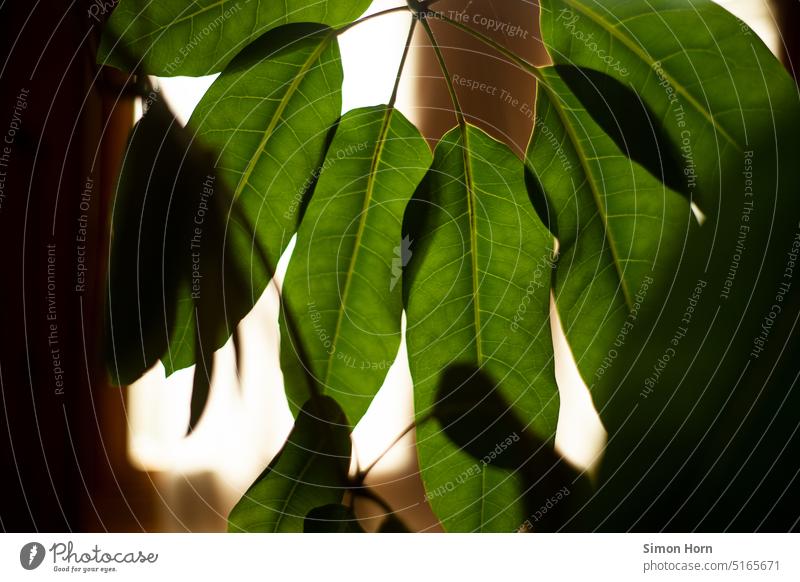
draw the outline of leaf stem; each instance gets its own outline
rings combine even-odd
[[[433,48],[443,75],[444,75],[447,87],[450,95],[457,121],[462,130],[466,130],[466,121],[457,96],[455,89],[440,48],[424,14],[421,14],[420,19]]]
[[[389,103],[388,105],[390,109],[394,108],[402,75],[408,55],[410,51],[410,47],[418,19],[415,14],[411,21],[408,34],[406,41],[405,46],[398,69],[395,82]]]
[[[478,361],[483,363],[483,350],[480,338],[482,327],[480,315],[481,311],[478,289],[479,274],[478,259],[477,215],[476,210],[477,205],[472,165],[472,160],[470,156],[470,133],[453,84],[453,80],[449,73],[440,48],[427,21],[429,13],[420,15],[420,19],[429,37],[448,87],[462,137],[461,149],[464,167],[464,183],[467,194],[467,213],[470,225],[470,252],[473,290],[472,288],[474,323],[477,337],[476,346]]]

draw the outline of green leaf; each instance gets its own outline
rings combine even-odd
[[[417,129],[392,107],[378,106],[351,111],[342,118],[327,154],[319,180],[298,233],[297,241],[284,283],[284,310],[297,322],[300,338],[288,334],[282,318],[281,364],[290,405],[295,411],[307,392],[303,377],[308,369],[320,388],[338,401],[353,424],[358,422],[381,385],[399,347],[402,304],[400,274],[408,250],[401,234],[402,218],[408,201],[430,165],[432,154]],[[300,341],[309,362],[300,361],[296,343]]]
[[[478,462],[445,484],[443,488],[428,493],[429,497],[436,498],[458,491],[470,480],[486,474],[491,468],[506,471],[520,488],[517,497],[501,501],[500,497],[489,499],[500,506],[515,505],[514,517],[529,516],[527,520],[514,523],[510,520],[503,522],[491,523],[487,530],[511,531],[506,529],[510,525],[516,530],[554,531],[567,526],[569,520],[585,501],[590,490],[588,480],[561,457],[552,446],[529,430],[529,422],[518,415],[518,410],[507,401],[488,374],[470,365],[456,364],[447,367],[443,372],[437,392],[433,415],[448,439]],[[568,501],[562,499],[567,495],[571,495]]]
[[[180,169],[186,143],[168,108],[160,101],[156,101],[132,130],[118,181],[112,216],[112,234],[106,306],[106,363],[113,382],[119,386],[131,383],[158,361],[166,350],[169,334],[175,318],[174,308],[181,279],[178,269],[178,258],[172,253],[164,255],[162,250],[168,222],[170,198],[155,189],[173,184]],[[179,203],[184,206],[187,200],[182,189],[175,184]],[[179,228],[168,232],[174,237],[179,238]],[[170,240],[169,249],[176,245]]]
[[[657,118],[640,97],[625,84],[601,72],[586,68],[555,64],[553,68],[594,122],[612,139],[619,149],[671,189],[689,197],[686,181],[683,171],[679,148],[672,144],[661,119]]]
[[[481,461],[451,440],[437,418],[426,420],[436,405],[449,365],[467,365],[488,376],[490,389],[497,391],[529,429],[551,447],[557,419],[558,397],[554,376],[549,317],[549,290],[554,239],[537,217],[525,191],[523,164],[503,145],[471,125],[448,132],[436,147],[433,163],[406,215],[404,228],[415,241],[415,251],[404,275],[409,363],[414,383],[418,449],[422,478],[434,511],[448,531],[513,531],[525,518],[523,478],[513,470],[491,463],[476,473]],[[480,432],[498,419],[488,418],[473,430]],[[503,442],[515,436],[511,433],[503,435]],[[449,490],[465,474],[464,482]]]
[[[709,218],[688,235],[674,273],[659,284],[660,292],[649,297],[615,362],[603,375],[601,392],[610,395],[601,413],[610,436],[598,478],[598,488],[584,512],[589,528],[613,531],[723,531],[787,530],[793,528],[797,512],[787,511],[797,493],[796,466],[788,452],[797,439],[797,421],[785,411],[796,409],[796,355],[790,347],[800,309],[794,289],[796,256],[800,243],[797,160],[800,156],[800,109],[796,84],[752,31],[713,2],[702,0],[632,2],[576,0],[549,0],[543,4],[542,31],[554,61],[597,68],[631,87],[663,122],[672,143],[680,149],[689,192]],[[598,49],[619,66],[600,66]]]
[[[305,518],[303,531],[306,533],[364,533],[363,529],[354,515],[351,509],[341,504],[330,504],[312,509]]]
[[[127,70],[139,67],[143,73],[161,76],[189,75],[198,76],[219,72],[246,46],[268,31],[285,24],[307,22],[316,22],[334,27],[348,23],[358,17],[370,4],[370,0],[357,0],[345,2],[328,0],[286,0],[282,1],[226,0],[121,0],[105,27],[98,55],[98,62]]]
[[[176,119],[164,103],[156,97],[133,130],[117,188],[113,218],[113,242],[109,263],[106,361],[113,383],[131,384],[168,351],[168,339],[180,328],[193,337],[194,353],[199,354],[194,376],[189,424],[190,432],[199,421],[207,403],[214,364],[213,350],[227,338],[225,311],[218,308],[225,300],[242,305],[248,267],[233,259],[229,242],[234,239],[225,237],[225,209],[232,199],[230,191],[217,178],[212,154],[200,145]]]
[[[351,451],[350,428],[343,412],[332,398],[320,397],[308,401],[301,410],[284,447],[273,462],[248,490],[230,513],[228,529],[232,532],[299,532],[303,530],[306,515],[321,504],[340,504],[348,484],[348,473]]]
[[[215,181],[213,159],[210,153],[195,143],[161,100],[156,98],[132,131],[117,187],[112,215],[112,240],[108,279],[106,313],[107,336],[106,361],[113,382],[122,385],[134,382],[166,352],[170,335],[179,320],[194,317],[195,302],[190,291],[193,263],[190,243],[203,189]],[[213,235],[206,246],[206,265],[210,267],[221,260],[221,238],[213,239],[219,215],[213,202],[208,211],[207,229]],[[217,198],[226,199],[226,192],[219,191]],[[185,307],[184,314],[179,311],[180,303]],[[205,275],[213,277],[207,269]]]
[[[796,98],[793,83],[781,65],[752,31],[711,0],[543,0],[541,18],[542,37],[554,63],[599,70],[631,87],[664,123],[664,128],[681,155],[681,165],[685,178],[685,190],[708,216],[716,216],[724,202],[723,194],[738,178],[728,168],[741,166],[743,154],[754,134],[770,130],[771,114],[778,118],[791,112]]]
[[[223,345],[236,325],[250,310],[268,284],[279,258],[297,228],[305,199],[317,176],[327,144],[327,134],[340,115],[342,73],[336,38],[330,28],[298,23],[271,31],[241,53],[208,90],[194,112],[188,126],[199,141],[217,154],[216,170],[224,184],[231,190],[235,203],[227,205],[224,235],[229,251],[229,259],[223,274],[226,294],[216,307],[225,324],[224,329],[208,342],[211,351]],[[194,320],[184,305],[170,342],[170,349],[163,361],[168,374],[192,364],[196,359]],[[234,269],[246,275],[243,281],[229,276]]]
[[[643,301],[663,288],[694,219],[687,199],[670,189],[626,155],[592,117],[553,68],[544,68],[537,98],[536,128],[526,157],[546,195],[550,215],[555,222],[559,241],[559,261],[554,284],[555,298],[567,338],[583,378],[590,387],[603,376],[636,321]],[[601,106],[610,107],[604,100],[605,94],[598,93],[594,96]]]
[[[660,308],[665,294],[674,290],[676,259],[695,261],[704,272],[712,263],[707,255],[723,244],[724,252],[714,265],[728,265],[734,255],[743,208],[741,175],[748,151],[759,149],[759,163],[769,168],[776,160],[774,120],[792,116],[797,102],[797,87],[762,42],[740,21],[710,0],[657,0],[649,2],[578,0],[545,0],[542,13],[542,36],[558,71],[571,71],[567,85],[553,81],[554,89],[540,92],[539,115],[555,119],[553,102],[565,102],[563,118],[574,119],[579,141],[590,135],[596,154],[589,150],[585,158],[604,156],[592,164],[602,170],[593,182],[614,197],[602,199],[610,215],[629,215],[621,235],[610,231],[605,248],[617,252],[618,260],[651,261],[652,273],[632,265],[631,276],[618,277],[627,309],[611,296],[613,281],[599,268],[609,263],[600,258],[583,265],[580,261],[582,242],[601,248],[597,241],[570,240],[571,233],[579,234],[580,228],[570,221],[578,216],[573,205],[563,206],[573,188],[562,183],[556,172],[541,181],[555,207],[567,210],[558,217],[563,264],[571,247],[579,258],[559,268],[556,291],[560,314],[582,374],[588,384],[605,384],[607,388],[595,390],[602,409],[605,395],[618,389],[614,382],[600,382],[610,366],[626,366],[616,360],[640,308],[635,293],[644,291],[648,301]],[[586,69],[593,69],[633,91],[655,121],[615,136],[608,122],[603,123],[597,113],[603,110],[613,118],[628,118],[632,106],[623,104],[609,82],[595,83],[599,75]],[[624,166],[623,155],[644,163],[649,172],[688,196],[708,217],[697,239],[687,230],[682,205],[670,189],[659,195],[659,181],[649,180],[638,164],[632,162],[626,176],[605,166]],[[620,137],[657,133],[658,155],[646,162],[632,149],[620,148]],[[534,141],[541,159],[532,164],[545,173],[549,124],[545,121]],[[677,185],[671,169],[675,151],[684,181]],[[616,193],[635,188],[636,196],[612,207],[610,200],[625,201]],[[609,280],[605,283],[580,272],[588,269]],[[582,79],[573,71],[584,71],[583,90],[574,81]],[[646,276],[654,280],[647,290],[641,285]],[[691,295],[695,283],[687,280],[685,292]],[[559,151],[569,158],[569,144]],[[594,83],[596,92],[585,89]],[[581,195],[576,198],[579,213]]]

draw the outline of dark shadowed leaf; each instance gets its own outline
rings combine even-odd
[[[247,272],[231,259],[231,250],[224,236],[225,206],[231,202],[231,193],[216,178],[212,154],[194,141],[160,99],[155,99],[133,131],[117,189],[113,217],[113,239],[109,265],[106,360],[113,381],[119,385],[132,383],[159,359],[169,361],[169,342],[180,329],[185,341],[192,341],[195,353],[202,354],[195,371],[189,425],[191,431],[199,420],[207,402],[213,366],[213,351],[227,338],[225,312],[220,309],[226,279],[231,288],[227,294],[228,301],[242,303]]]
[[[314,508],[307,515],[305,519],[303,531],[306,533],[365,533],[359,524],[351,509],[341,504],[329,504],[324,506]]]
[[[175,214],[186,215],[191,200],[185,185],[176,181],[188,144],[169,109],[160,101],[156,101],[133,129],[118,184],[112,218],[112,241],[107,292],[107,329],[106,362],[113,381],[119,385],[131,383],[161,358],[166,350],[170,333],[176,317],[175,307],[178,294],[185,281],[179,269],[179,260],[174,252],[163,253],[166,247],[172,252],[188,235],[187,224],[178,225],[168,230],[172,192],[176,191],[174,207],[180,206],[183,210]],[[195,176],[186,179],[191,182],[204,174],[207,169],[201,167]]]

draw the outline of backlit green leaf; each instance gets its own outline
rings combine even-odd
[[[229,515],[229,532],[302,532],[306,515],[319,505],[340,504],[348,484],[347,478],[351,452],[350,429],[344,414],[335,401],[327,397],[320,397],[307,402],[298,414],[294,427],[281,451],[267,469],[248,490]]]
[[[651,0],[647,2],[576,0],[546,0],[542,20],[543,35],[555,62],[599,69],[631,87],[663,123],[673,145],[680,151],[687,191],[709,218],[688,235],[680,262],[655,295],[650,295],[617,359],[601,379],[601,392],[609,397],[600,409],[610,437],[598,478],[598,489],[585,511],[593,528],[608,530],[739,531],[790,529],[796,519],[784,500],[793,495],[796,467],[784,453],[797,436],[797,420],[782,412],[796,406],[796,364],[790,373],[787,363],[797,356],[790,347],[797,320],[798,303],[792,290],[800,233],[799,176],[793,169],[800,155],[798,87],[750,28],[709,0]]]
[[[402,219],[408,201],[430,165],[431,152],[417,129],[392,107],[378,106],[351,111],[342,118],[330,147],[317,185],[300,229],[284,284],[284,308],[298,324],[300,338],[293,338],[282,328],[281,360],[287,394],[294,410],[306,393],[303,365],[307,366],[321,389],[338,401],[354,425],[363,415],[393,362],[399,346],[402,305],[400,275],[414,241],[403,241],[401,233]],[[301,362],[297,354],[296,341],[302,342],[310,362]]]
[[[686,191],[708,216],[717,215],[725,201],[725,194],[737,178],[731,167],[739,167],[750,140],[760,132],[770,131],[771,119],[791,112],[796,93],[792,81],[761,40],[747,27],[712,0],[543,0],[541,22],[543,38],[554,63],[599,70],[631,87],[663,122],[665,130],[680,153]]]
[[[524,477],[507,465],[482,461],[448,437],[438,417],[424,420],[433,413],[445,388],[452,388],[447,371],[451,365],[466,365],[486,376],[487,386],[501,397],[524,428],[552,446],[558,409],[549,321],[549,289],[554,239],[538,219],[525,190],[523,165],[508,148],[471,125],[446,133],[435,150],[433,165],[406,215],[404,229],[415,242],[414,254],[406,270],[403,283],[408,321],[407,337],[410,368],[414,382],[419,460],[428,499],[445,528],[450,531],[514,531],[526,517]],[[480,452],[491,457],[496,446],[503,450],[523,437],[513,430]],[[500,420],[486,417],[474,430],[477,435]]]
[[[563,327],[582,376],[590,387],[601,378],[624,344],[645,299],[667,285],[667,278],[694,219],[687,199],[668,188],[625,154],[592,118],[553,68],[541,70],[544,80],[537,95],[536,126],[527,157],[545,192],[559,240],[559,262],[554,284],[554,291]],[[598,92],[595,98],[602,104],[603,95]],[[631,115],[629,110],[618,115]]]
[[[138,65],[144,73],[162,76],[188,75],[193,76],[205,75],[221,71],[242,49],[268,31],[285,24],[307,22],[316,22],[334,27],[350,22],[361,14],[370,4],[370,0],[354,0],[345,2],[332,0],[266,0],[121,0],[105,27],[97,61],[128,70]]]
[[[227,227],[223,234],[230,249],[230,259],[247,277],[228,281],[229,292],[216,310],[224,317],[225,329],[210,346],[217,349],[227,340],[236,324],[253,306],[267,285],[279,258],[297,228],[306,195],[314,183],[324,156],[328,132],[340,114],[342,73],[336,38],[329,28],[299,23],[271,31],[241,53],[208,90],[194,112],[188,126],[195,134],[195,138],[217,154],[216,171],[233,194],[236,207],[229,206]],[[192,364],[196,360],[193,318],[184,316],[177,324],[164,365],[168,373]],[[230,273],[230,263],[226,268],[225,277]]]

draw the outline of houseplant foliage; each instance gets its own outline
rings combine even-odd
[[[785,349],[799,305],[792,284],[799,211],[797,171],[800,110],[796,85],[764,45],[740,21],[709,0],[541,0],[541,32],[553,65],[536,67],[463,21],[436,11],[436,1],[416,2],[357,20],[369,2],[299,0],[277,3],[122,0],[107,25],[98,60],[146,76],[221,72],[183,128],[156,98],[132,134],[117,194],[108,290],[109,370],[117,383],[130,383],[160,359],[169,373],[196,363],[191,425],[199,419],[207,396],[213,351],[223,344],[263,292],[292,236],[298,237],[281,292],[281,365],[295,426],[284,448],[236,506],[230,517],[231,531],[360,531],[351,509],[353,497],[373,494],[363,486],[364,471],[349,476],[350,434],[382,384],[400,346],[403,311],[416,412],[417,449],[427,499],[447,531],[512,531],[521,529],[792,528],[780,509],[787,490],[788,457],[753,455],[754,447],[784,451],[795,437],[791,420],[794,374]],[[398,83],[415,27],[428,34],[451,94],[457,124],[431,150],[419,132],[395,107],[396,86],[387,104],[342,112],[338,35],[365,20],[407,10],[411,23]],[[465,119],[430,21],[481,39],[489,50],[537,79],[535,127],[524,159]],[[553,445],[559,408],[550,317],[551,294],[575,361],[610,436],[602,462],[591,480],[560,458]],[[394,515],[384,529],[400,528]]]

